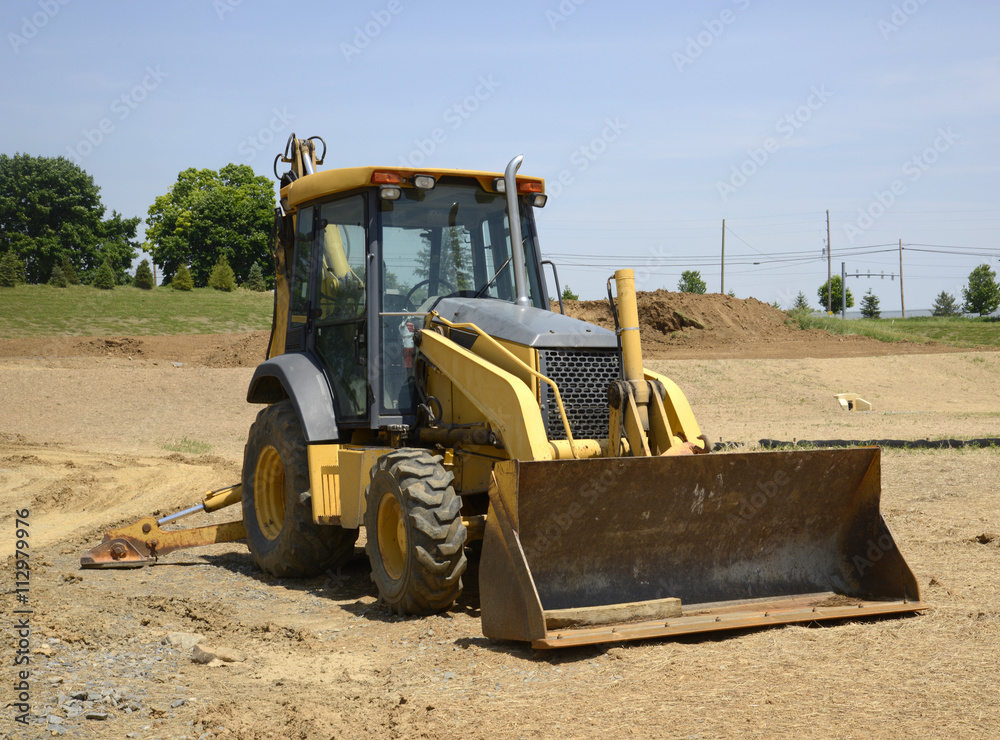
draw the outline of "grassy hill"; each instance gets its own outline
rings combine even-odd
[[[843,319],[827,316],[792,314],[804,329],[821,329],[833,334],[857,334],[888,342],[910,341],[915,343],[932,341],[962,348],[989,347],[1000,347],[1000,317],[926,317],[871,319]]]
[[[164,288],[145,291],[132,287],[118,287],[108,292],[87,286],[72,286],[62,289],[44,285],[22,285],[15,288],[0,288],[0,338],[28,338],[36,336],[123,336],[236,333],[270,329],[274,295],[240,290],[230,293],[202,288],[187,292]],[[1000,347],[1000,320],[996,317],[916,317],[904,319],[847,319],[817,315],[805,315],[793,312],[792,316],[804,329],[818,328],[833,334],[859,334],[888,342],[910,341],[917,342],[935,341],[962,348],[983,347]]]
[[[240,290],[229,293],[203,288],[185,292],[161,287],[148,292],[132,287],[118,287],[113,290],[100,290],[87,286],[53,287],[46,285],[23,285],[13,288],[0,288],[0,338],[18,338],[40,336],[79,336],[235,333],[270,329],[274,295]]]

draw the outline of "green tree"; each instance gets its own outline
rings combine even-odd
[[[192,275],[187,265],[181,264],[177,269],[170,283],[172,288],[183,291],[189,291],[193,289],[194,283]]]
[[[805,295],[801,290],[797,296],[792,306],[792,310],[802,310],[811,311],[811,308]]]
[[[940,317],[952,316],[961,314],[961,310],[956,304],[956,300],[954,296],[944,291],[942,291],[936,298],[933,305],[932,315]]]
[[[69,255],[63,252],[60,262],[60,267],[69,285],[80,285],[81,281],[79,277],[76,269]]]
[[[53,267],[51,276],[48,282],[51,285],[55,287],[64,288],[68,287],[68,282],[60,265],[57,264]]]
[[[579,300],[579,296],[571,290],[570,286],[567,284],[562,292],[562,300],[572,300],[576,301]]]
[[[208,286],[214,289],[229,292],[233,291],[236,287],[236,280],[234,272],[226,259],[225,255],[221,255],[213,268],[208,280]]]
[[[271,264],[269,243],[275,202],[273,185],[268,178],[256,175],[248,165],[229,164],[219,170],[189,168],[178,174],[177,180],[164,195],[157,197],[148,212],[145,250],[152,254],[154,263],[162,267],[165,280],[172,277],[183,263],[189,265],[196,285],[205,286],[220,255],[225,255],[239,283],[246,282],[253,264],[266,268]]]
[[[833,276],[830,282],[831,300],[831,311],[836,314],[842,310],[842,282],[840,276]],[[821,306],[825,307],[827,304],[827,295],[828,285],[825,281],[817,291],[818,298]],[[847,288],[846,303],[846,307],[850,308],[854,306],[854,299],[851,291]]]
[[[968,284],[963,290],[963,296],[964,300],[963,311],[967,313],[976,313],[981,316],[993,313],[1000,305],[1000,287],[996,282],[996,272],[991,270],[988,264],[983,264],[976,267],[969,275]]]
[[[98,269],[93,282],[93,286],[100,289],[107,290],[114,289],[116,282],[114,272],[109,260],[105,260]]]
[[[135,239],[139,218],[127,219],[115,212],[106,220],[99,188],[85,171],[65,158],[33,157],[25,153],[12,156],[0,155],[0,250],[13,251],[24,261],[26,278],[29,283],[43,283],[49,279],[54,266],[62,263],[62,255],[72,255],[74,263],[82,270],[91,271],[108,258],[116,272],[123,275],[136,255]],[[73,281],[63,265],[67,280]]]
[[[13,250],[8,250],[0,261],[0,287],[14,287],[25,282],[25,267],[23,262]]]
[[[864,296],[863,296],[860,309],[863,318],[874,319],[880,318],[880,303],[879,299],[873,292],[870,287]]]
[[[683,271],[676,290],[680,292],[700,294],[705,294],[707,291],[707,286],[704,280],[701,278],[700,271]]]
[[[266,286],[263,275],[263,271],[259,263],[254,263],[250,270],[246,286],[250,290],[256,292],[262,292],[266,290]]]
[[[155,284],[148,259],[143,259],[136,269],[134,280],[134,287],[145,290],[152,290],[155,286]]]

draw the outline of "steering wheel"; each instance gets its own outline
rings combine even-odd
[[[417,289],[426,284],[433,282],[429,279],[425,279],[414,285],[409,291],[406,296],[407,303],[414,308],[416,308],[418,304],[414,304],[411,297]],[[448,288],[450,288],[452,293],[457,293],[457,288],[445,279],[438,278],[436,282],[443,285]]]

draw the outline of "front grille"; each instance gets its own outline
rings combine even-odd
[[[564,404],[574,439],[599,439],[607,437],[609,421],[607,390],[609,382],[620,378],[619,356],[617,350],[539,350],[540,372],[557,384]],[[542,382],[542,413],[549,439],[563,440],[567,438],[551,386]]]

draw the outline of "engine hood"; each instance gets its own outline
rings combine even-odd
[[[448,297],[438,302],[435,309],[442,317],[453,323],[473,323],[492,337],[535,348],[617,349],[618,343],[614,332],[583,321],[565,316],[561,314],[533,307],[525,307],[495,299]]]

